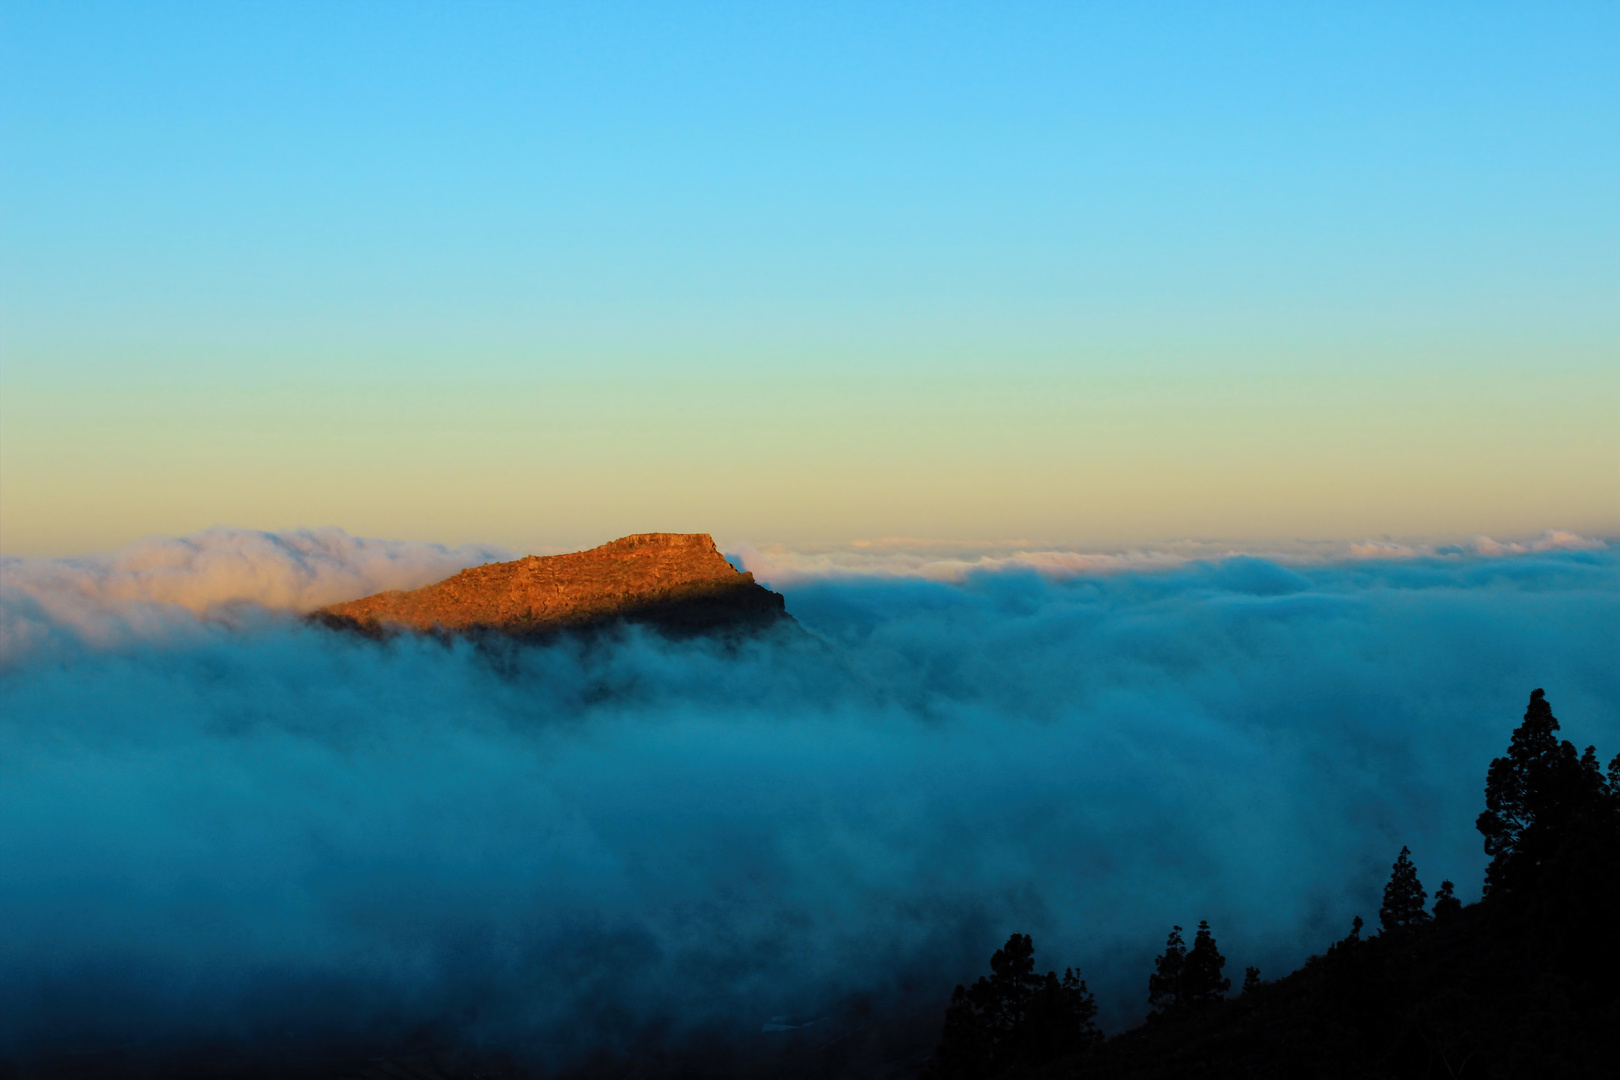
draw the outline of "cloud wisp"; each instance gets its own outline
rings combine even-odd
[[[468,567],[517,557],[515,553],[493,545],[466,545],[454,548],[429,543],[359,538],[333,527],[276,533],[217,527],[184,538],[151,537],[110,554],[68,558],[0,557],[0,659],[14,658],[64,637],[103,646],[149,640],[167,633],[184,633],[201,617],[235,606],[299,612],[389,589],[410,589],[434,582]]]
[[[1210,919],[1231,962],[1280,974],[1372,912],[1395,852],[1409,844],[1428,887],[1450,877],[1473,900],[1484,861],[1473,825],[1488,759],[1503,748],[1531,687],[1545,686],[1570,738],[1620,750],[1620,554],[1606,544],[1313,563],[1241,556],[1057,574],[1017,562],[953,575],[805,572],[779,582],[803,630],[731,648],[641,636],[491,654],[414,638],[377,644],[305,626],[290,615],[343,589],[415,584],[495,553],[415,549],[304,534],[262,540],[284,578],[221,570],[214,557],[7,564],[5,628],[13,656],[0,675],[0,1038],[13,1049],[63,1039],[250,1036],[289,1029],[352,1031],[430,1021],[558,1061],[658,1031],[756,1030],[773,1015],[814,1013],[851,1000],[933,999],[976,971],[1010,931],[1033,933],[1043,965],[1081,964],[1115,1027],[1143,1014],[1147,968],[1169,925]],[[206,550],[220,534],[171,543]]]

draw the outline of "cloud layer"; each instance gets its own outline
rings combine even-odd
[[[354,540],[343,535],[215,532],[93,560],[6,562],[4,601],[8,664],[0,675],[0,1037],[14,1048],[47,1040],[262,1033],[434,1021],[552,1058],[706,1024],[752,1032],[773,1015],[820,1012],[851,999],[931,998],[976,972],[1010,931],[1033,933],[1044,966],[1081,965],[1115,1026],[1142,1015],[1147,967],[1170,925],[1210,918],[1230,962],[1279,974],[1374,912],[1394,854],[1407,843],[1430,890],[1448,877],[1474,899],[1484,860],[1473,827],[1488,759],[1504,747],[1531,688],[1544,685],[1569,738],[1620,751],[1620,557],[1609,545],[1552,543],[1514,555],[1464,552],[1325,562],[1245,556],[1064,569],[1014,558],[933,574],[929,552],[879,552],[913,560],[913,572],[859,572],[805,560],[775,578],[804,630],[730,649],[644,638],[492,654],[408,639],[380,645],[303,626],[289,614],[346,595],[418,583],[503,553]]]
[[[891,578],[916,577],[941,581],[961,581],[972,574],[1009,570],[1030,570],[1052,577],[1170,569],[1196,562],[1251,556],[1286,565],[1369,559],[1457,558],[1476,555],[1493,556],[1561,551],[1598,551],[1610,546],[1607,540],[1585,537],[1566,530],[1548,530],[1530,540],[1501,542],[1479,535],[1463,543],[1442,544],[1378,540],[1352,542],[1304,541],[1268,544],[1258,548],[1219,541],[1191,539],[1123,550],[1091,551],[1040,547],[1021,540],[965,544],[956,541],[896,538],[796,549],[781,546],[747,547],[740,553],[740,562],[762,580],[785,583],[824,578],[882,577]]]

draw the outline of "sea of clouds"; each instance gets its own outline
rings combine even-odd
[[[1080,965],[1113,1028],[1141,1019],[1148,969],[1170,926],[1210,919],[1237,981],[1248,963],[1279,976],[1375,912],[1395,854],[1407,844],[1429,890],[1449,877],[1465,900],[1477,899],[1484,859],[1474,828],[1487,762],[1504,748],[1532,688],[1544,686],[1569,739],[1620,752],[1620,546],[1558,532],[1525,543],[1423,548],[1382,543],[1248,553],[1185,546],[1120,553],[952,549],[917,542],[807,551],[744,549],[735,558],[783,593],[799,628],[738,645],[642,636],[496,652],[411,638],[378,643],[305,625],[297,615],[327,602],[426,583],[512,552],[357,539],[336,530],[274,534],[222,529],[79,559],[6,559],[0,567],[0,1050],[145,1038],[360,1032],[430,1022],[472,1038],[520,1043],[554,1062],[663,1031],[757,1030],[774,1015],[816,1016],[856,1000],[936,1004],[1014,931],[1032,933],[1042,967]]]

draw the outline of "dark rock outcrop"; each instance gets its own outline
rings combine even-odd
[[[433,585],[410,591],[394,590],[322,608],[310,618],[327,626],[372,634],[405,631],[535,638],[566,630],[588,630],[625,622],[646,625],[675,636],[725,630],[764,628],[791,619],[785,612],[783,597],[755,583],[751,573],[737,571],[719,552],[709,534],[648,533],[628,536],[586,551],[554,556],[537,556],[471,568]]]

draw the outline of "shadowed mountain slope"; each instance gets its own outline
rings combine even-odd
[[[1432,915],[1408,849],[1403,847],[1386,886],[1378,936],[1363,939],[1358,916],[1348,936],[1282,979],[1266,984],[1252,968],[1239,998],[1223,1001],[1223,991],[1188,995],[1186,981],[1196,947],[1169,964],[1178,926],[1148,985],[1157,998],[1163,981],[1171,991],[1146,1025],[1102,1042],[1092,1037],[1083,1009],[1068,1016],[1066,1034],[1077,1052],[1056,1052],[1032,1006],[1029,939],[1013,935],[1026,946],[1023,981],[982,977],[972,993],[959,986],[946,1015],[939,1047],[923,1074],[928,1080],[1191,1080],[1207,1077],[1433,1080],[1443,1078],[1599,1080],[1616,1076],[1620,1052],[1620,942],[1613,925],[1620,908],[1620,754],[1602,771],[1595,745],[1581,752],[1560,731],[1543,690],[1537,688],[1505,754],[1493,760],[1487,775],[1486,810],[1475,822],[1492,857],[1482,902],[1463,907],[1448,880],[1436,894]],[[990,961],[1001,977],[1003,952]]]
[[[460,633],[494,633],[522,637],[539,636],[566,629],[584,629],[617,622],[647,624],[669,633],[683,634],[730,628],[761,628],[787,619],[782,596],[756,584],[751,573],[737,571],[721,554],[708,534],[647,533],[628,536],[583,552],[551,556],[536,556],[471,568],[438,583],[410,591],[394,590],[322,608],[310,617],[329,626],[375,633],[401,630]]]

